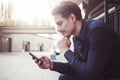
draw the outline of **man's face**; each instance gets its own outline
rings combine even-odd
[[[60,14],[58,14],[54,16],[55,21],[57,25],[57,31],[61,33],[64,37],[69,37],[73,34],[75,30],[75,26],[71,18],[69,16],[67,19],[62,17]]]

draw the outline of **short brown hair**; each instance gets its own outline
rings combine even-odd
[[[68,18],[71,12],[72,13],[76,16],[77,21],[78,20],[81,20],[82,18],[81,11],[78,5],[75,3],[71,1],[64,1],[60,2],[52,11],[52,14],[53,16],[57,14],[61,14],[63,16],[61,17]]]

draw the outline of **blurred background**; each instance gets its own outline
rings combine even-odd
[[[65,0],[0,0],[0,79],[3,80],[53,80],[57,80],[57,79],[60,74],[56,72],[52,72],[48,70],[45,70],[39,69],[37,65],[36,66],[33,60],[32,62],[31,56],[28,55],[29,52],[31,52],[37,56],[39,57],[44,55],[49,57],[51,60],[60,61],[66,62],[66,61],[63,54],[56,53],[55,50],[59,52],[59,51],[55,46],[58,40],[60,39],[61,35],[57,33],[55,29],[56,25],[51,14],[51,11],[54,6],[59,2]],[[81,9],[82,14],[82,18],[87,20],[88,19],[97,19],[102,20],[106,23],[110,24],[112,29],[116,31],[116,33],[120,34],[120,0],[71,0],[78,4]],[[73,50],[73,43],[71,46],[71,50]]]
[[[55,43],[56,40],[60,38],[59,37],[56,33],[55,26],[56,26],[54,22],[53,18],[51,14],[51,11],[54,5],[63,0],[0,0],[0,26],[2,30],[1,29],[0,36],[0,44],[1,42],[0,52],[19,52],[36,51],[48,51],[52,50],[53,47],[52,47]],[[72,0],[75,2],[80,5],[81,0]],[[83,15],[84,15],[84,11],[82,10]]]

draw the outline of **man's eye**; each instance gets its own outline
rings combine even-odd
[[[60,26],[62,25],[62,22],[60,22],[58,23],[56,24]]]
[[[57,24],[60,26],[61,26],[61,24]]]

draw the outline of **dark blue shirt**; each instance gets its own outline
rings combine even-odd
[[[68,61],[68,63],[66,63],[54,62],[53,65],[54,66],[52,70],[57,71],[63,74],[67,74],[72,75],[72,74],[81,76],[83,79],[84,80],[102,80],[114,78],[118,78],[120,79],[120,43],[120,38],[118,34],[113,31],[113,30],[108,27],[110,26],[106,24],[101,21],[96,20],[92,20],[88,21],[83,20],[82,23],[82,27],[80,31],[79,37],[74,36],[73,38],[74,48],[74,52],[73,52],[70,50],[69,49],[66,53],[65,51],[65,57]]]

